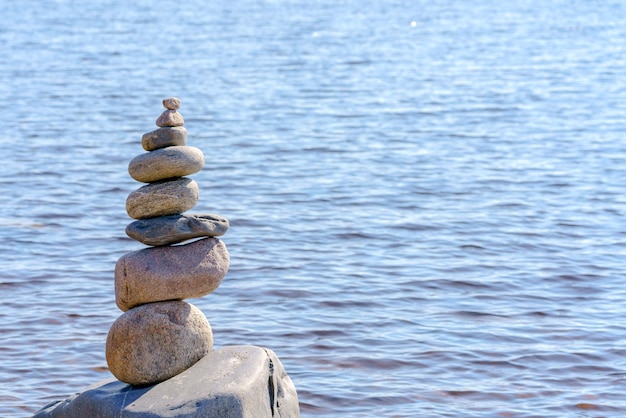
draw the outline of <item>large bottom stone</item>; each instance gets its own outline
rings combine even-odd
[[[106,343],[106,359],[112,374],[121,381],[135,385],[154,384],[170,378],[182,372],[193,365],[211,351],[213,343],[212,331],[208,321],[202,312],[191,304],[180,301],[167,301],[142,305],[128,311],[119,317],[110,328]]]
[[[253,346],[228,346],[211,352],[188,370],[158,385],[143,387],[130,386],[118,381],[111,379],[92,385],[81,392],[63,401],[58,401],[48,405],[35,414],[33,418],[71,418],[75,417],[106,418],[157,418],[161,417],[192,418],[286,418],[299,417],[299,407],[296,389],[277,356],[269,349]]]

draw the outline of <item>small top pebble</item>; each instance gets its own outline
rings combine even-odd
[[[178,98],[172,97],[163,100],[163,106],[167,109],[171,110],[175,110],[179,109],[181,104],[181,100]]]

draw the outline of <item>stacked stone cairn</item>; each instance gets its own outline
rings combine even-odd
[[[106,360],[114,377],[92,385],[64,400],[51,402],[35,414],[33,418],[82,418],[86,417],[171,418],[299,418],[299,404],[296,389],[276,354],[270,349],[251,345],[227,346],[214,350],[212,332],[209,322],[200,310],[183,300],[207,295],[218,287],[228,270],[230,261],[226,247],[217,237],[223,235],[229,227],[228,220],[216,215],[192,215],[183,213],[194,207],[198,201],[199,189],[194,181],[186,177],[201,170],[204,164],[204,156],[200,150],[186,145],[187,135],[182,117],[179,112],[180,99],[170,98],[163,101],[166,110],[157,120],[158,129],[143,135],[142,144],[147,152],[136,157],[129,163],[129,173],[135,180],[148,184],[129,194],[126,206],[129,216],[135,219],[125,230],[131,238],[151,247],[126,254],[119,259],[115,267],[115,294],[117,306],[124,312],[111,326],[106,343]]]
[[[156,121],[157,129],[142,136],[142,146],[147,152],[137,156],[129,164],[128,170],[131,177],[137,181],[147,184],[132,192],[127,198],[126,209],[129,216],[136,220],[126,227],[127,236],[151,247],[126,254],[119,259],[115,268],[115,297],[117,306],[124,312],[111,326],[106,343],[106,358],[110,371],[120,381],[134,385],[151,385],[164,381],[185,371],[211,352],[213,345],[212,331],[209,322],[199,309],[183,300],[189,298],[198,298],[213,292],[219,285],[229,269],[229,254],[223,242],[216,237],[223,235],[229,227],[228,219],[212,214],[184,214],[196,205],[200,196],[197,183],[186,176],[199,172],[204,166],[204,155],[200,149],[187,145],[187,133],[182,115],[178,111],[181,101],[175,97],[163,100],[165,110]],[[194,239],[191,243],[179,244]]]

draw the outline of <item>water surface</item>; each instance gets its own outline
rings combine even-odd
[[[193,212],[217,213],[230,219],[231,229],[223,238],[232,256],[231,271],[214,294],[191,301],[205,313],[214,330],[215,345],[250,344],[270,347],[278,354],[298,389],[303,417],[485,417],[602,417],[626,415],[625,269],[626,95],[626,8],[623,2],[553,1],[526,0],[509,4],[488,0],[470,2],[382,1],[189,1],[182,3],[46,0],[39,2],[0,2],[0,111],[4,124],[0,138],[4,150],[0,226],[0,416],[22,417],[109,376],[103,347],[110,324],[121,314],[114,304],[113,267],[121,255],[144,247],[125,236],[125,196],[140,186],[127,175],[127,163],[142,151],[140,135],[153,129],[164,97],[180,96],[190,144],[203,150],[208,164],[195,178],[202,196]]]

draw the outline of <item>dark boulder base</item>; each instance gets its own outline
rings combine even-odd
[[[269,349],[253,346],[227,346],[211,352],[186,371],[159,384],[148,386],[132,386],[113,379],[102,381],[65,400],[51,403],[35,414],[33,418],[158,418],[162,417],[193,418],[286,418],[299,417],[299,408],[296,389],[277,356]]]

